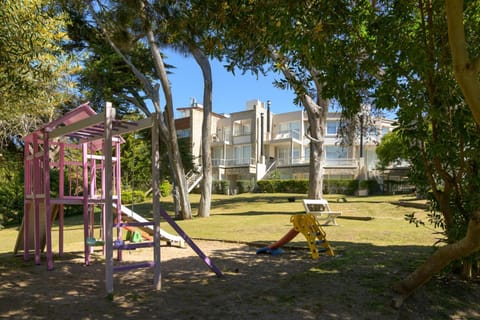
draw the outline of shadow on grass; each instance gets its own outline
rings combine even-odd
[[[111,301],[105,298],[104,283],[104,268],[100,258],[88,267],[82,266],[80,253],[67,254],[64,258],[56,260],[55,270],[48,272],[44,266],[34,266],[32,261],[24,262],[21,258],[6,254],[0,254],[1,287],[0,296],[0,317],[41,319],[64,318],[84,318],[105,319],[118,318],[141,319],[167,318],[178,319],[218,319],[222,318],[241,319],[290,319],[295,318],[318,319],[430,319],[471,318],[478,316],[480,292],[478,284],[468,283],[437,277],[423,287],[397,311],[389,307],[392,294],[390,286],[407,275],[432,252],[432,248],[419,246],[382,246],[345,242],[333,242],[336,253],[335,257],[322,256],[319,260],[311,260],[308,249],[286,250],[281,256],[255,255],[256,248],[248,245],[228,246],[220,242],[199,242],[200,247],[208,245],[210,258],[221,269],[225,276],[218,279],[197,256],[192,255],[175,258],[162,262],[163,286],[160,292],[154,291],[152,285],[153,271],[149,269],[116,274],[114,282],[115,298]],[[163,250],[178,250],[179,255],[185,255],[186,249],[166,248]]]

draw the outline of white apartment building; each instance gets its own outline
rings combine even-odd
[[[212,160],[214,180],[229,180],[231,185],[235,185],[236,181],[241,180],[256,181],[273,176],[282,179],[308,179],[310,150],[310,142],[305,134],[308,128],[308,119],[306,113],[302,110],[276,114],[272,112],[270,104],[257,100],[251,100],[246,103],[246,110],[221,115],[214,113],[212,117]],[[361,158],[360,138],[348,147],[340,147],[338,133],[340,122],[340,113],[328,113],[324,144],[324,162],[325,178],[336,179],[355,179],[362,175],[372,179],[378,174],[376,169],[377,157],[375,152],[376,146],[383,136],[393,129],[393,121],[385,118],[374,118],[374,126],[369,129],[369,139],[364,139]],[[191,149],[198,166],[200,166],[201,127],[203,115],[203,107],[193,101],[191,106],[177,109],[182,114],[176,121],[178,135],[182,137],[189,137]]]

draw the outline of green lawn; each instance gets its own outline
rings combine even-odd
[[[307,195],[289,194],[242,194],[233,196],[213,195],[212,199],[211,214],[209,218],[195,218],[191,220],[177,222],[187,233],[192,238],[215,239],[219,240],[266,244],[279,239],[292,227],[290,220],[291,215],[305,212],[301,200]],[[405,214],[415,212],[420,216],[426,215],[422,210],[395,205],[391,202],[409,198],[405,196],[347,197],[347,202],[337,202],[338,196],[332,195],[327,195],[332,210],[341,211],[343,216],[347,216],[354,219],[336,219],[340,226],[326,226],[327,238],[332,244],[338,243],[338,249],[343,249],[342,243],[367,243],[379,246],[394,245],[431,245],[436,240],[433,231],[423,227],[418,228],[404,220]],[[66,218],[65,244],[66,251],[81,249],[83,245],[83,221],[81,216]],[[11,252],[14,247],[17,234],[17,226],[0,231],[0,252]],[[148,218],[152,218],[152,206],[150,202],[133,205],[133,210]],[[162,204],[168,212],[173,213],[172,198],[162,198]],[[295,246],[306,246],[305,239],[301,236],[297,236],[291,243]],[[194,214],[196,213],[200,195],[192,194],[191,199]],[[169,232],[174,233],[173,229],[164,221],[160,226]],[[296,197],[296,202],[288,202],[287,197]],[[56,231],[53,236],[54,248],[57,244]],[[358,220],[354,217],[367,218],[372,220]]]
[[[267,319],[278,319],[277,314],[283,314],[285,319],[302,318],[299,309],[311,316],[304,319],[316,319],[313,315],[321,315],[328,319],[466,319],[480,316],[479,287],[475,281],[465,282],[445,274],[438,275],[423,287],[398,312],[389,307],[391,299],[391,285],[411,272],[433,252],[432,244],[437,240],[436,230],[416,226],[405,221],[404,216],[413,212],[424,217],[426,213],[421,210],[394,204],[401,200],[414,200],[407,196],[347,197],[347,202],[337,202],[338,196],[327,195],[332,210],[341,211],[344,218],[337,220],[339,226],[324,226],[327,237],[336,254],[334,258],[324,257],[316,261],[309,258],[307,242],[300,234],[288,245],[305,251],[290,250],[279,257],[255,256],[255,247],[245,246],[250,254],[238,256],[222,250],[215,252],[215,260],[225,266],[227,277],[215,281],[203,267],[193,272],[182,272],[184,266],[198,259],[178,258],[167,261],[168,271],[162,292],[152,293],[144,273],[118,275],[118,281],[129,281],[126,291],[113,304],[105,299],[99,299],[104,293],[100,275],[104,273],[100,264],[93,264],[89,270],[97,275],[94,280],[85,275],[83,281],[78,280],[74,269],[81,267],[83,244],[83,220],[81,216],[66,217],[65,252],[72,252],[53,273],[45,275],[46,271],[11,255],[18,232],[16,227],[0,230],[0,268],[3,299],[10,299],[11,303],[0,304],[0,315],[12,315],[14,311],[21,315],[52,314],[46,305],[55,306],[54,310],[61,310],[70,298],[80,307],[68,310],[81,310],[85,319],[128,318],[134,313],[138,313],[136,318],[145,319],[142,310],[155,310],[160,315],[175,315],[175,319],[196,319],[199,313],[205,315],[215,311],[222,315],[214,318],[229,318],[240,306],[250,314],[238,319],[263,318],[266,313],[273,316]],[[257,246],[264,246],[278,240],[292,228],[290,216],[304,212],[301,199],[306,195],[282,194],[242,194],[233,196],[213,195],[211,217],[177,222],[191,238],[219,240],[246,243]],[[40,298],[33,306],[22,303],[21,297],[42,292],[46,288],[57,290],[45,304]],[[147,202],[133,205],[133,210],[148,218],[152,218],[152,204]],[[164,198],[161,205],[173,215],[172,198]],[[192,194],[191,199],[193,211],[197,211],[199,195]],[[54,252],[58,247],[58,232],[53,232]],[[164,220],[161,225],[167,232],[175,233]],[[205,300],[205,304],[196,309],[195,304]],[[288,202],[288,197],[296,197],[296,202]],[[80,264],[67,261],[76,257]],[[210,276],[197,277],[199,271]],[[135,287],[131,281],[137,281],[142,284]],[[219,307],[213,311],[209,303]],[[90,310],[91,305],[100,306]],[[43,273],[44,278],[35,277]]]

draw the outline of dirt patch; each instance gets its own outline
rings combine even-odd
[[[281,256],[255,255],[257,248],[243,244],[209,241],[195,241],[199,246],[224,273],[224,277],[218,278],[190,248],[162,247],[162,291],[153,291],[153,269],[143,269],[115,274],[113,301],[105,296],[104,269],[101,255],[95,256],[92,265],[84,267],[82,255],[69,254],[64,258],[55,260],[55,270],[48,272],[45,265],[34,266],[32,261],[24,262],[20,257],[0,256],[1,265],[0,318],[20,319],[261,319],[430,319],[436,313],[436,319],[469,319],[479,316],[476,303],[465,309],[463,303],[457,308],[442,308],[442,302],[435,298],[435,290],[448,290],[435,287],[443,284],[440,280],[433,282],[431,286],[421,290],[399,310],[392,309],[389,305],[391,298],[390,284],[402,275],[398,269],[381,270],[381,265],[388,260],[383,250],[368,257],[361,256],[361,246],[350,252],[339,252],[336,257],[322,257],[318,260],[312,260],[308,250],[286,250]],[[454,298],[476,301],[480,298],[478,286],[449,283],[447,287],[465,294]],[[152,250],[143,249],[124,253],[124,263],[136,261],[148,261],[152,259]],[[359,261],[356,267],[345,264],[347,258]]]

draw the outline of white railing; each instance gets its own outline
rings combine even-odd
[[[212,159],[212,165],[213,167],[217,167],[221,166],[228,167],[242,166],[253,165],[255,164],[255,159],[253,158],[249,158],[251,159]]]
[[[324,167],[358,167],[358,160],[356,159],[350,159],[347,158],[343,159],[327,159],[324,164]],[[292,159],[288,158],[283,158],[285,159],[277,159],[278,163],[278,166],[299,165],[305,165],[309,164],[309,159],[305,158],[296,158]]]
[[[359,165],[358,161],[357,159],[347,158],[341,158],[337,159],[326,159],[325,162],[324,166],[327,167],[358,167]]]
[[[192,170],[187,173],[186,176],[186,177],[188,192],[191,192],[198,184],[202,179],[203,177],[203,172],[201,167],[197,168],[197,171]]]

